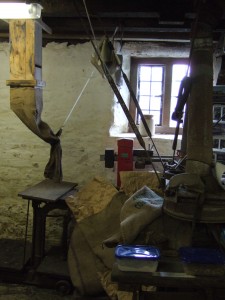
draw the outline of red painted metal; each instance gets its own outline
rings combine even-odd
[[[120,187],[121,183],[120,178],[120,172],[123,171],[132,171],[133,169],[133,140],[131,139],[119,139],[117,142],[118,150],[117,169],[117,187]]]

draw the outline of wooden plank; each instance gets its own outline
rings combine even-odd
[[[41,68],[42,64],[42,29],[40,25],[34,20],[13,20],[9,22],[10,34],[11,45],[10,54],[10,80],[36,80],[35,76],[37,72],[36,67]],[[40,71],[38,74],[38,80],[42,80]]]
[[[34,79],[35,71],[35,21],[33,20],[26,20],[26,34],[25,41],[22,41],[26,44],[25,61],[25,78],[26,80],[30,80]]]
[[[168,272],[168,269],[165,273],[160,267],[160,261],[159,266],[157,272],[124,272],[119,270],[116,262],[114,265],[112,271],[112,281],[117,282],[120,284],[129,284],[150,285],[160,287],[175,287],[184,288],[190,287],[194,288],[198,287],[205,288],[225,288],[225,276],[195,276],[189,275],[183,272],[173,272],[175,271]]]
[[[25,52],[26,54],[26,42],[25,44],[26,38],[26,25],[25,20],[10,20],[9,22],[10,38],[11,43],[10,54],[10,79],[13,80],[26,79],[25,75],[26,73]]]
[[[10,90],[10,99],[11,109],[14,105],[15,108],[20,106],[22,111],[23,109],[25,114],[26,113],[32,113],[31,109],[40,111],[40,107],[42,110],[42,95],[43,91],[41,88],[37,88],[31,87],[27,86],[29,87],[11,87]],[[28,108],[24,110],[24,109],[25,108],[23,107]]]
[[[64,195],[76,187],[77,185],[76,183],[68,182],[65,181],[60,183],[57,183],[49,179],[46,179],[31,187],[26,189],[18,194],[20,196],[25,199],[35,200],[52,201],[56,201],[63,197]]]
[[[40,131],[37,125],[40,119],[43,105],[42,100],[43,89],[41,88],[25,87],[11,87],[10,90],[10,107],[14,113],[18,116],[27,127],[35,133],[35,134],[40,135]]]
[[[46,82],[45,81],[35,80],[7,80],[6,83],[7,86],[16,87],[44,87],[46,86]]]

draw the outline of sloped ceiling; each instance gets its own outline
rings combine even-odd
[[[116,39],[126,41],[150,41],[154,40],[165,41],[188,42],[190,39],[190,33],[194,22],[201,12],[200,17],[213,25],[213,37],[216,42],[225,31],[225,17],[224,19],[225,4],[225,0],[163,0],[138,0],[134,1],[130,0],[52,0],[43,0],[41,1],[29,1],[39,3],[43,6],[42,15],[42,20],[52,30],[52,34],[44,32],[43,37],[44,43],[50,41],[66,41],[70,43],[75,43],[88,40],[94,36],[99,38],[106,34],[110,37],[114,36]],[[5,21],[0,21],[0,41],[8,39],[8,25]],[[199,7],[199,1],[203,3]],[[11,2],[9,1],[0,1],[1,2]],[[19,3],[24,1],[15,1]]]

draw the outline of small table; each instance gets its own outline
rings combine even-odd
[[[66,197],[74,193],[77,184],[75,183],[63,181],[64,182],[57,183],[49,179],[46,179],[31,187],[26,189],[18,194],[22,198],[32,202],[33,212],[33,224],[32,241],[31,260],[31,264],[34,268],[38,266],[42,260],[45,254],[45,240],[46,222],[46,218],[48,214],[51,210],[57,209],[68,210],[68,214],[69,212],[68,208],[65,202]],[[62,241],[63,246],[67,245],[67,225],[65,220],[63,228]]]

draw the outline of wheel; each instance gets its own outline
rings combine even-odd
[[[57,292],[58,292],[62,295],[68,295],[72,290],[72,286],[70,282],[66,280],[61,280],[56,283],[56,288]]]

